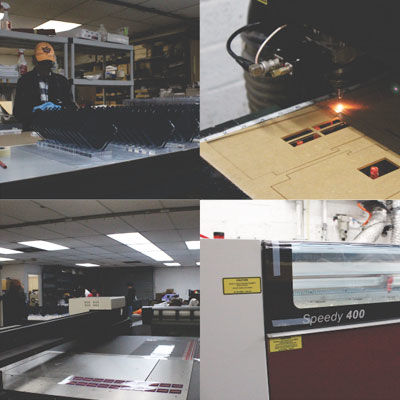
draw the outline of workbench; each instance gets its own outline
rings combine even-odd
[[[0,160],[7,164],[7,169],[0,169],[0,197],[7,198],[67,198],[134,197],[147,198],[152,197],[163,198],[198,197],[198,191],[196,183],[196,177],[199,173],[198,168],[198,143],[189,143],[182,147],[156,149],[146,154],[131,152],[117,146],[110,145],[106,151],[99,155],[91,157],[69,153],[63,150],[49,148],[34,144],[18,146],[12,146],[0,156]]]

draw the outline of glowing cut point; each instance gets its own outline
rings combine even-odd
[[[343,104],[342,103],[338,103],[334,108],[334,110],[336,113],[340,113],[344,111],[345,108]]]

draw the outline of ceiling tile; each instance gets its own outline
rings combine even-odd
[[[163,208],[161,202],[158,200],[127,200],[123,199],[121,200],[99,200],[99,202],[109,210],[113,212],[124,212],[145,210],[154,209],[158,209]]]
[[[195,229],[179,229],[178,231],[183,241],[188,241],[199,240],[200,238],[199,229],[197,228]]]
[[[200,210],[196,211],[192,211],[178,212],[171,213],[169,214],[172,221],[176,229],[185,229],[198,227],[200,222]]]
[[[56,233],[40,226],[26,226],[28,227],[14,228],[8,230],[8,231],[22,236],[26,238],[24,241],[31,240],[31,239],[48,240],[54,239],[63,238],[63,234]],[[46,226],[45,224],[41,226]]]
[[[105,218],[103,219],[93,219],[79,222],[83,225],[99,233],[106,234],[121,233],[125,233],[132,232],[132,227],[120,218]]]
[[[88,216],[108,213],[107,207],[106,208],[96,200],[38,200],[37,203],[54,211],[64,216],[69,217]]]
[[[96,232],[89,228],[79,223],[75,222],[61,222],[63,223],[49,224],[45,226],[50,230],[61,234],[65,237],[69,237],[74,238],[94,235]]]
[[[152,242],[157,244],[160,243],[168,243],[181,241],[181,237],[180,236],[176,230],[161,230],[157,231],[149,231],[144,234],[146,238]]]
[[[139,215],[126,217],[122,217],[123,220],[133,227],[138,231],[143,231],[141,232],[156,230],[164,230],[173,229],[174,227],[166,214],[150,214],[146,215]]]
[[[0,207],[0,213],[9,216],[19,219],[25,222],[37,221],[44,220],[53,219],[62,217],[62,215],[54,211],[42,207],[31,200],[1,200]]]

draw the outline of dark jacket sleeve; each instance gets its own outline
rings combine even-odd
[[[76,107],[76,105],[73,99],[72,91],[70,82],[63,75],[57,74],[56,75],[57,88],[56,93],[57,99],[54,99],[56,103],[61,103],[60,105],[64,106],[65,107]]]
[[[25,126],[28,126],[31,120],[32,116],[32,111],[34,104],[34,100],[32,97],[32,84],[31,80],[29,76],[22,76],[18,81],[16,90],[16,94],[14,102],[13,113],[16,118]]]

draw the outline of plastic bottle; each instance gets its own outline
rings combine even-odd
[[[8,14],[8,10],[10,7],[8,3],[4,2],[0,2],[0,11],[1,9],[4,13],[4,15],[0,22],[0,29],[3,30],[11,30],[11,22]]]
[[[19,75],[21,76],[26,73],[28,69],[27,67],[27,63],[24,56],[24,49],[19,49],[18,51],[18,55],[19,55],[17,64],[18,68]]]
[[[98,32],[100,35],[101,41],[107,41],[107,33],[108,33],[104,25],[102,24],[101,24],[99,29]]]

